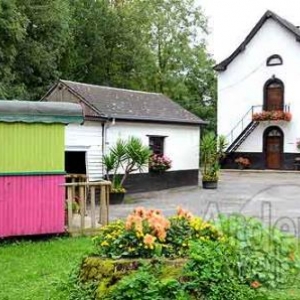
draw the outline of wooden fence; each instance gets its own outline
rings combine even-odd
[[[83,182],[73,182],[65,183],[66,191],[66,200],[67,206],[65,220],[66,218],[66,223],[67,231],[72,234],[86,234],[88,233],[93,234],[100,227],[109,223],[109,195],[111,187],[111,182],[107,181],[91,182]]]

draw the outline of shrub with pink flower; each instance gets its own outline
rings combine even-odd
[[[171,168],[172,161],[167,157],[163,155],[153,154],[150,158],[149,166],[150,170],[155,171],[165,171]]]

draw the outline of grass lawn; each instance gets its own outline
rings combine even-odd
[[[92,242],[90,237],[74,238],[54,238],[47,240],[30,242],[26,241],[22,242],[7,244],[0,244],[0,300],[21,300],[68,299],[68,295],[63,291],[58,288],[58,283],[67,279],[70,270],[78,264],[84,254],[92,250]]]
[[[79,238],[54,238],[47,240],[32,242],[25,241],[21,242],[5,244],[0,244],[0,300],[47,300],[51,299],[64,300],[68,300],[68,292],[59,288],[61,283],[66,281],[71,270],[78,265],[84,255],[91,252],[93,247],[92,242],[90,237],[83,237]],[[278,289],[268,291],[268,300],[295,300],[300,299],[300,275],[298,275],[288,287],[282,287],[278,286]],[[265,298],[257,298],[261,300]]]

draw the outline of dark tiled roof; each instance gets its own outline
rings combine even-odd
[[[128,120],[151,121],[175,123],[200,124],[205,124],[205,122],[165,96],[161,94],[121,89],[94,85],[62,80],[59,81],[67,86],[70,90],[74,92],[95,108],[100,116],[104,117]]]
[[[275,13],[269,10],[261,17],[261,18],[251,31],[246,38],[234,52],[227,58],[213,68],[217,71],[225,71],[227,67],[235,58],[238,54],[245,50],[245,49],[247,45],[267,20],[271,18],[281,26],[283,27],[294,35],[297,42],[299,42],[300,40],[300,30],[294,25],[288,21],[284,19]]]

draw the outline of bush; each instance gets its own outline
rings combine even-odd
[[[186,289],[198,299],[205,296],[205,299],[226,299],[234,300],[253,299],[254,293],[250,286],[238,278],[237,265],[238,267],[236,248],[226,241],[227,242],[209,241],[209,240],[203,243],[193,243],[191,249],[190,258],[187,264],[185,272]]]
[[[147,210],[143,208],[137,208],[128,217],[125,223],[121,221],[114,222],[105,227],[100,230],[100,234],[94,239],[97,248],[97,252],[100,256],[112,258],[131,257],[135,257],[150,258],[155,256],[160,257],[180,257],[187,256],[190,241],[197,240],[215,240],[222,239],[222,235],[211,223],[203,221],[201,218],[195,217],[190,213],[178,207],[177,215],[168,219],[163,216],[159,210]]]
[[[191,299],[188,294],[184,290],[184,286],[175,278],[162,272],[164,267],[162,263],[156,262],[156,263],[147,265],[143,267],[136,272],[130,275],[125,277],[119,281],[117,285],[112,288],[109,295],[105,300],[137,300],[135,299],[144,300],[186,300]]]
[[[275,228],[269,228],[256,219],[242,216],[243,215],[234,215],[229,217],[220,216],[215,225],[225,235],[231,238],[231,242],[234,244],[238,251],[239,269],[239,276],[253,286],[266,286],[275,287],[288,281],[290,277],[289,275],[298,272],[300,266],[299,262],[299,258],[296,252],[297,243],[294,237],[290,237]]]

